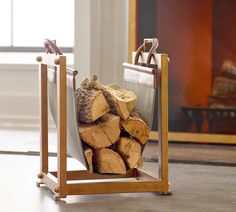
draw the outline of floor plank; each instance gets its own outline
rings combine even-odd
[[[204,164],[219,165],[223,165],[236,166],[236,146],[234,145],[229,145],[195,144],[173,143],[169,143],[169,158],[170,162],[195,163]],[[145,147],[144,156],[145,161],[157,161],[157,145],[155,142],[151,142]]]
[[[169,142],[169,156],[170,162],[191,163],[203,164],[236,166],[236,145],[231,145],[195,144],[177,143],[173,143]],[[0,153],[4,153],[15,152],[18,154],[39,154],[39,135],[38,131],[28,131],[6,130],[0,130]],[[149,142],[145,149],[144,153],[144,157],[146,161],[157,161],[157,142]],[[56,153],[56,140],[57,140],[55,131],[51,131],[49,135],[49,151]]]
[[[1,178],[0,185],[0,212],[22,211],[27,212],[71,212],[84,211],[89,212],[124,211],[139,212],[146,211],[155,212],[159,211],[163,212],[167,211],[196,212],[194,211],[215,212],[221,211],[228,212],[236,211],[236,167],[207,166],[184,164],[170,164],[170,176],[173,193],[173,196],[162,196],[152,193],[147,193],[104,195],[70,196],[62,201],[54,202],[51,192],[45,188],[38,188],[34,185],[39,168],[39,157],[34,156],[0,155]],[[145,163],[145,168],[154,174],[158,173],[156,172],[157,163]]]

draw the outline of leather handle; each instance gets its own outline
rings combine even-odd
[[[152,45],[152,46],[149,52],[147,59],[146,64],[149,65],[153,56],[154,56],[154,54],[159,44],[159,42],[157,38],[154,38],[150,39],[144,39],[144,42],[143,43],[138,49],[135,56],[134,64],[138,64],[138,60],[140,55],[141,55],[141,53],[145,51],[146,47],[147,44],[151,43]]]
[[[157,47],[158,49],[159,44],[159,40],[156,38],[154,38],[152,44],[152,46],[150,50],[147,58],[147,63],[146,61],[147,65],[151,65],[150,64],[152,57],[154,57],[154,56],[156,52]]]
[[[63,55],[63,54],[60,49],[56,46],[55,41],[54,42],[48,39],[45,39],[44,44],[45,49],[46,47],[46,52],[52,54],[54,53],[59,55]]]

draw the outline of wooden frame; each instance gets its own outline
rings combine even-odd
[[[236,143],[236,135],[219,134],[199,133],[177,132],[169,132],[168,137],[169,141],[179,142],[194,143],[202,143],[223,144],[228,144],[235,145]],[[131,52],[136,51],[137,43],[137,7],[138,1],[136,0],[129,0],[129,4],[128,15],[129,19],[128,24],[128,35],[129,37],[128,42],[129,40],[128,48],[129,62],[131,62]],[[152,131],[150,135],[150,140],[158,140],[158,132],[154,131]]]
[[[66,92],[68,78],[74,82],[75,78],[75,74],[69,75],[66,66],[66,57],[62,55],[45,54],[36,58],[39,63],[40,95],[40,172],[38,176],[39,180],[37,186],[43,184],[51,190],[54,194],[54,199],[64,198],[68,195],[99,194],[105,194],[127,192],[159,192],[165,195],[170,195],[168,172],[168,76],[168,56],[163,54],[161,58],[160,76],[158,86],[159,95],[158,96],[159,108],[158,121],[160,127],[158,148],[159,152],[158,156],[159,162],[158,166],[159,174],[159,178],[155,177],[139,168],[136,168],[129,171],[124,175],[108,175],[88,172],[83,170],[71,171],[67,171],[67,148],[66,150],[67,142],[67,124],[65,120],[67,120],[67,112],[66,103],[67,99]],[[48,66],[52,66],[56,67],[57,99],[57,133],[58,137],[57,148],[57,162],[58,164],[57,171],[48,171],[48,95],[47,91],[48,75]],[[106,181],[98,181],[102,179]],[[72,181],[76,179],[76,183]]]
[[[137,19],[137,1],[135,0],[129,0],[128,11],[128,59],[129,63],[132,63],[132,52],[135,51],[136,51],[137,47],[137,23],[136,25]]]

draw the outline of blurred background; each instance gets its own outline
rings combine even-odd
[[[221,161],[225,159],[226,155],[230,155],[230,161],[236,163],[235,153],[236,113],[236,51],[234,39],[236,34],[234,27],[236,22],[235,13],[236,4],[235,0],[205,0],[204,4],[197,0],[105,0],[57,0],[43,1],[31,0],[6,0],[0,2],[0,24],[1,28],[0,41],[0,147],[2,151],[11,150],[38,151],[39,131],[38,103],[38,68],[35,57],[44,51],[43,44],[45,38],[56,40],[58,45],[67,57],[68,66],[74,67],[80,71],[77,77],[77,85],[86,77],[96,74],[102,83],[121,84],[123,75],[122,63],[129,60],[131,52],[136,50],[145,38],[157,37],[160,42],[158,53],[167,53],[170,59],[169,70],[169,130],[173,132],[188,133],[186,134],[172,134],[171,141],[178,140],[178,144],[172,154],[176,153],[179,146],[181,150],[176,157],[182,158],[189,146],[188,141],[205,144],[192,147],[192,152],[188,150],[190,157],[194,151],[198,151],[196,160],[201,160],[213,150],[224,152]],[[52,138],[56,137],[54,124],[50,116],[49,123]],[[208,134],[227,135],[231,137],[210,137]],[[157,131],[157,119],[155,119],[153,129]],[[202,149],[207,150],[204,157],[198,153],[203,153]],[[209,143],[221,144],[208,146]],[[56,144],[51,143],[52,150]],[[214,151],[211,155],[218,156]],[[205,133],[208,137],[201,137]],[[5,142],[9,139],[13,142]]]

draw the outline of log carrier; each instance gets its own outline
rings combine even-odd
[[[127,74],[135,74],[136,78],[144,74],[148,71],[148,76],[152,78],[151,82],[157,82],[157,78],[160,83],[150,85],[158,94],[158,121],[159,125],[158,156],[159,161],[158,166],[158,177],[155,176],[139,168],[142,164],[142,156],[136,163],[139,153],[138,145],[142,146],[136,139],[131,136],[121,127],[118,141],[106,148],[95,148],[81,141],[78,130],[78,121],[76,116],[75,87],[76,87],[75,78],[77,71],[66,67],[66,57],[61,53],[53,42],[47,39],[44,44],[48,52],[37,57],[39,64],[40,94],[40,170],[36,184],[38,187],[43,184],[54,193],[53,197],[56,201],[69,195],[104,194],[131,192],[159,192],[163,195],[171,195],[170,187],[168,179],[168,126],[167,122],[168,118],[168,54],[157,54],[153,52],[157,47],[157,39],[146,39],[142,45],[136,53],[142,59],[141,63],[146,63],[148,58],[154,57],[159,59],[154,61],[158,66],[158,70],[152,68],[142,67],[136,63],[132,65],[124,63],[124,81],[128,82]],[[57,169],[53,171],[49,169],[48,153],[48,105],[54,120],[57,127]],[[87,122],[80,122],[80,124],[103,124],[103,115],[90,113],[85,119],[90,120]],[[67,165],[68,159],[67,155],[70,155],[78,160],[82,164],[77,170],[68,170]],[[92,80],[94,84],[101,87],[93,90],[101,90],[110,108],[110,113],[119,117],[121,122],[128,119],[131,115],[121,117],[113,112],[111,105],[104,95],[105,86],[100,86],[97,80]],[[137,102],[136,106],[143,118],[147,115],[142,109],[147,108],[151,111],[154,106],[150,104],[151,108],[147,107],[146,101],[143,101],[141,92],[135,91],[144,104],[140,107],[140,101]],[[132,99],[122,95],[116,101],[123,102],[128,113],[132,115]],[[145,52],[145,46],[147,42],[152,43],[153,47],[149,52]],[[109,159],[106,163],[103,163],[105,157]],[[90,173],[95,170],[103,173]],[[109,165],[116,163],[111,169]],[[85,85],[91,86],[85,80]],[[115,161],[110,158],[120,158]],[[116,91],[121,89],[115,86]],[[135,81],[137,87],[141,86]],[[130,169],[133,165],[138,167]],[[97,98],[92,98],[95,103]],[[161,74],[156,76],[157,71]],[[124,87],[128,88],[127,82]],[[114,99],[118,96],[113,94]],[[93,110],[96,107],[89,107]],[[115,172],[120,173],[126,174],[115,174]],[[105,173],[110,171],[110,175]],[[155,102],[156,96],[153,97]],[[149,116],[153,118],[153,114]],[[116,155],[112,157],[109,155]]]

